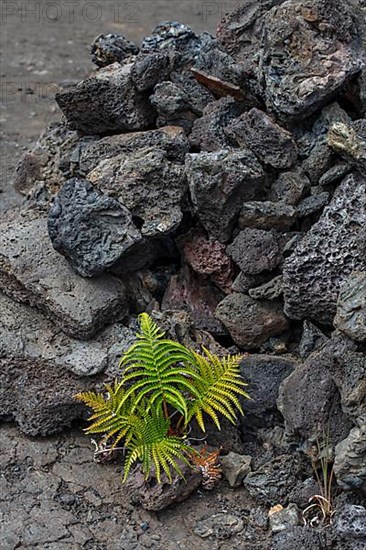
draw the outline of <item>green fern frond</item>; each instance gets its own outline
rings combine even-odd
[[[153,467],[154,467],[157,480],[160,484],[162,471],[165,472],[170,482],[172,481],[172,471],[176,472],[180,477],[184,478],[179,464],[185,463],[189,465],[189,461],[186,455],[193,450],[185,443],[183,438],[177,437],[169,434],[169,420],[164,418],[161,408],[154,408],[144,418],[138,429],[134,431],[127,445],[127,454],[124,466],[124,472],[123,481],[126,480],[134,463],[138,461],[142,462],[142,469],[147,479]]]
[[[190,405],[188,417],[188,423],[194,416],[200,428],[205,432],[205,426],[203,416],[203,411],[211,417],[218,429],[221,429],[217,412],[221,414],[228,419],[231,423],[235,423],[237,416],[237,411],[243,414],[242,406],[238,397],[241,396],[249,399],[249,396],[243,389],[247,384],[242,380],[239,366],[241,359],[241,355],[229,356],[225,358],[220,358],[203,347],[204,355],[193,352],[198,370],[199,376],[194,382],[198,395]]]
[[[195,361],[193,353],[180,344],[164,338],[164,334],[146,313],[139,316],[141,332],[137,336],[137,341],[131,346],[122,359],[120,364],[124,369],[123,385],[133,381],[131,389],[127,391],[124,398],[120,403],[121,408],[124,404],[124,400],[127,400],[132,392],[136,393],[136,407],[142,398],[147,398],[153,402],[161,398],[163,402],[171,405],[175,408],[187,419],[188,412],[187,407],[187,401],[183,393],[186,392],[198,398],[197,387],[193,384],[193,380],[199,378],[199,374],[193,366]]]

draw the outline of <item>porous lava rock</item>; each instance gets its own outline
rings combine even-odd
[[[337,313],[334,322],[336,327],[352,339],[358,342],[366,342],[366,271],[353,272],[342,286],[339,294],[337,306]]]
[[[275,231],[268,231],[250,228],[246,228],[241,231],[234,240],[227,248],[227,253],[244,273],[248,275],[257,275],[275,269],[280,263],[282,259],[282,253],[277,234]]]
[[[267,199],[275,203],[280,202],[293,206],[296,206],[302,197],[304,193],[310,189],[310,181],[304,173],[297,169],[290,171],[281,173],[273,183],[268,194]]]
[[[331,324],[335,315],[338,295],[341,286],[354,270],[364,270],[366,261],[362,231],[366,223],[366,178],[360,175],[350,174],[337,189],[330,204],[324,211],[318,222],[314,224],[299,243],[290,257],[286,259],[283,266],[285,311],[286,315],[292,319],[312,319],[317,322]]]
[[[56,94],[56,100],[66,119],[70,129],[76,130],[89,135],[111,132],[118,132],[142,130],[149,127],[155,119],[155,114],[146,94],[138,92],[134,86],[131,76],[132,64],[122,65],[115,63],[102,68],[87,79],[81,82],[73,88]]]
[[[141,233],[134,225],[130,211],[116,200],[96,190],[90,182],[76,178],[72,178],[66,182],[54,200],[48,216],[48,229],[50,238],[55,249],[66,257],[72,266],[75,272],[82,276],[87,277],[100,274],[121,259],[123,255],[142,239]]]
[[[243,148],[241,151],[223,150],[215,152],[204,152],[187,155],[185,165],[193,207],[200,221],[209,234],[221,242],[229,241],[238,214],[244,201],[257,198],[261,193],[265,182],[263,169],[252,152]]]
[[[281,202],[259,201],[247,201],[244,204],[240,212],[239,223],[239,228],[242,229],[249,227],[266,230],[273,229],[280,231],[284,231],[289,230],[296,220],[297,214],[297,210],[292,206]]]
[[[115,63],[115,62],[122,63],[129,60],[133,56],[138,54],[139,48],[125,37],[119,34],[107,33],[109,34],[101,34],[96,37],[91,46],[90,52],[92,56],[92,61],[99,67],[103,67]]]
[[[0,245],[0,285],[3,292],[15,300],[28,303],[39,309],[67,334],[72,337],[84,339],[90,338],[100,329],[108,323],[119,320],[127,313],[127,299],[125,287],[122,281],[109,274],[104,274],[91,280],[82,278],[75,273],[65,258],[54,250],[47,233],[47,217],[34,210],[16,213],[4,219],[0,225],[1,240]]]
[[[365,464],[366,446],[366,422],[361,425],[354,427],[350,432],[347,438],[338,443],[335,450],[334,470],[338,485],[342,488],[348,490],[355,490],[366,494],[366,468]]]
[[[232,293],[222,300],[217,307],[215,315],[226,327],[235,343],[241,348],[245,350],[249,350],[256,349],[270,337],[284,332],[288,327],[288,322],[284,314],[280,303],[263,301],[259,302],[244,294],[238,293]]]

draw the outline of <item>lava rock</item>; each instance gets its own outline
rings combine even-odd
[[[362,119],[348,124],[342,122],[334,123],[330,128],[328,134],[328,144],[339,154],[351,163],[362,172],[363,174],[366,168],[366,121]]]
[[[234,281],[232,285],[232,290],[236,292],[247,294],[249,290],[267,282],[271,281],[272,273],[264,273],[257,275],[247,275],[241,271]]]
[[[336,519],[336,528],[337,532],[342,539],[362,539],[366,545],[366,508],[362,506],[346,504],[337,512]]]
[[[251,470],[251,463],[252,457],[247,455],[241,455],[230,451],[227,455],[220,458],[220,464],[224,475],[231,487],[239,487],[245,477]]]
[[[299,170],[290,171],[281,173],[271,186],[267,199],[273,202],[282,202],[291,206],[296,206],[302,197],[304,193],[310,189],[310,182],[306,175]]]
[[[161,82],[155,86],[154,92],[149,99],[158,113],[157,126],[175,125],[182,126],[188,134],[189,133],[196,118],[202,115],[204,109],[214,98],[212,94],[195,80],[193,76],[187,73],[172,75],[172,81]]]
[[[146,237],[159,237],[167,235],[178,227],[183,217],[182,206],[183,200],[187,190],[187,185],[183,168],[179,165],[169,161],[165,151],[152,147],[147,147],[129,155],[125,153],[112,158],[101,161],[98,165],[87,177],[100,191],[115,198],[131,211],[134,220],[139,220],[141,233]]]
[[[196,150],[211,152],[229,148],[232,144],[224,129],[234,119],[241,115],[244,109],[244,105],[231,97],[225,97],[215,101],[211,102],[204,108],[202,116],[194,121],[192,129],[189,138],[191,144]]]
[[[11,359],[13,365],[18,366],[17,360],[20,366],[26,361],[46,361],[62,370],[66,369],[79,376],[92,376],[110,368],[117,367],[121,356],[135,340],[135,333],[119,323],[110,326],[99,332],[95,339],[87,342],[71,338],[63,333],[37,310],[26,305],[15,302],[1,292],[0,297],[0,307],[2,314],[0,322],[0,357]]]
[[[241,374],[243,378],[248,385],[248,389],[251,399],[245,402],[245,412],[246,416],[241,419],[241,423],[245,426],[250,420],[249,416],[254,416],[259,419],[264,418],[266,413],[275,411],[280,385],[297,367],[297,363],[292,357],[279,357],[268,355],[258,354],[260,355],[253,355],[243,358],[240,364]]]
[[[166,151],[168,161],[173,161],[179,163],[183,163],[186,154],[189,150],[188,138],[181,127],[168,126],[153,130],[108,136],[98,139],[81,138],[77,146],[71,153],[70,157],[62,159],[69,173],[71,172],[70,167],[76,165],[73,171],[85,177],[91,171],[103,160],[115,157],[123,153],[133,155],[139,150],[152,147]]]
[[[301,340],[299,346],[299,354],[302,359],[306,358],[312,353],[323,346],[328,340],[327,336],[317,327],[309,321],[305,320],[303,323],[303,330]]]
[[[95,391],[97,384],[101,385],[102,377],[87,378],[79,377],[52,362],[33,358],[29,359],[7,358],[0,360],[0,416],[15,421],[22,432],[29,436],[47,436],[70,427],[77,420],[86,419],[89,415],[85,406],[74,399],[77,392]]]
[[[309,319],[321,323],[330,324],[335,316],[337,299],[340,288],[352,271],[357,270],[363,270],[365,266],[365,259],[362,229],[366,223],[366,181],[364,177],[352,174],[345,179],[336,191],[330,204],[324,211],[320,219],[310,230],[299,243],[290,257],[285,259],[283,267],[285,311],[286,315],[292,319]]]
[[[200,232],[196,231],[192,231],[180,240],[180,244],[185,261],[190,265],[193,270],[200,275],[209,276],[212,281],[222,290],[226,293],[230,293],[233,280],[233,266],[232,262],[225,252],[225,246],[217,241],[208,239]]]
[[[297,211],[294,207],[281,202],[259,201],[248,201],[244,203],[240,212],[239,223],[239,228],[242,229],[249,227],[266,230],[273,229],[280,231],[285,231],[289,230],[296,220],[297,215]]]
[[[217,152],[192,154],[186,156],[186,170],[193,207],[201,223],[210,235],[221,242],[229,241],[237,217],[244,201],[257,198],[262,191],[264,184],[264,173],[254,154],[245,149],[240,151],[221,150]]]
[[[329,348],[325,347],[314,353],[301,365],[292,372],[283,382],[280,389],[277,405],[285,421],[285,429],[288,436],[298,440],[317,441],[326,425],[332,443],[338,443],[347,435],[351,425],[342,410],[340,393],[332,374],[337,359],[332,352],[331,343],[329,343]]]
[[[366,494],[366,467],[365,463],[366,449],[366,424],[354,427],[350,432],[347,438],[342,441],[336,446],[335,453],[334,470],[338,484],[342,489],[355,491],[359,491]]]
[[[297,119],[306,118],[329,101],[332,96],[344,86],[346,82],[362,68],[364,57],[355,9],[346,0],[308,0],[304,3],[297,0],[291,0],[269,11],[265,17],[261,38],[260,64],[259,77],[264,87],[267,107],[274,110],[279,116]]]
[[[25,302],[39,309],[69,336],[82,339],[89,339],[106,324],[122,319],[127,311],[127,298],[124,284],[118,279],[108,274],[89,280],[76,275],[64,257],[54,250],[48,237],[46,217],[35,210],[17,213],[4,219],[0,225],[1,240],[0,245],[0,278],[2,291],[18,302]]]
[[[359,271],[351,274],[341,288],[338,299],[337,308],[337,314],[334,321],[335,326],[353,340],[360,342],[366,342],[366,271],[361,272]]]
[[[154,88],[158,83],[168,79],[170,74],[174,67],[174,59],[168,52],[162,51],[164,52],[153,52],[149,54],[141,53],[134,62],[131,71],[131,77],[136,88],[140,93]]]
[[[225,513],[217,513],[201,519],[197,521],[193,529],[194,534],[204,539],[208,537],[215,540],[224,540],[226,541],[233,536],[243,531],[244,527],[244,521],[238,516],[233,514]]]
[[[271,271],[279,265],[282,259],[282,254],[277,235],[275,231],[268,231],[248,228],[241,231],[235,239],[232,244],[227,247],[227,253],[244,273],[250,275],[256,275],[267,271]]]
[[[258,302],[243,294],[238,293],[234,293],[223,299],[217,307],[215,315],[223,324],[226,327],[234,341],[240,348],[249,350],[257,348],[270,337],[284,332],[288,327],[288,323],[286,318],[283,313],[281,305],[274,302]]]
[[[155,27],[150,35],[144,38],[141,45],[141,52],[146,54],[155,52],[168,51],[175,58],[175,69],[183,68],[194,60],[200,51],[201,43],[200,37],[188,26],[174,21],[164,21]]]
[[[280,275],[258,287],[249,289],[248,293],[251,298],[258,300],[269,300],[273,301],[281,297],[283,293],[283,277],[284,276]]]
[[[330,196],[328,192],[322,192],[319,194],[313,194],[301,200],[297,207],[297,213],[299,218],[302,218],[306,216],[309,216],[322,210],[328,203],[329,205]]]
[[[316,550],[325,550],[327,546],[323,536],[315,529],[307,527],[293,526],[292,528],[278,533],[273,536],[273,541],[272,550]]]
[[[67,120],[70,129],[76,130],[90,135],[111,132],[120,132],[146,129],[154,122],[155,116],[147,95],[139,92],[134,87],[131,76],[132,64],[121,66],[118,62],[103,68],[87,79],[79,83],[76,87],[57,94],[55,98],[58,104]]]
[[[300,472],[301,467],[299,461],[292,455],[281,455],[266,463],[255,471],[248,474],[244,480],[244,486],[251,496],[271,506],[275,505],[280,501],[286,504],[292,489],[296,486],[297,481],[296,477]]]
[[[187,465],[183,463],[179,466],[185,478],[184,480],[176,474],[172,472],[172,482],[170,483],[165,472],[161,476],[161,483],[157,482],[156,476],[153,472],[147,481],[141,469],[137,468],[130,476],[126,484],[126,489],[133,495],[134,501],[138,501],[143,508],[152,511],[160,511],[175,503],[181,502],[185,500],[200,486],[202,479],[201,473],[197,470],[193,470]]]
[[[294,503],[290,503],[286,508],[281,507],[278,511],[271,509],[269,512],[269,518],[270,526],[272,533],[276,533],[291,529],[295,526],[299,525],[300,521],[300,511]]]
[[[262,163],[276,169],[288,169],[294,164],[297,158],[297,148],[292,134],[275,123],[273,119],[262,111],[254,108],[248,112],[244,113],[232,121],[226,129],[228,135],[242,147],[248,148],[253,151]]]
[[[67,258],[76,273],[84,277],[89,277],[100,274],[121,259],[126,252],[143,238],[133,223],[130,212],[118,201],[96,190],[89,181],[73,178],[67,181],[56,197],[49,213],[48,222],[48,229],[50,238],[55,249]]]
[[[127,62],[133,56],[138,54],[139,50],[137,46],[122,35],[109,33],[110,34],[101,34],[96,37],[91,46],[92,61],[99,67],[104,67],[112,64],[116,62],[122,63],[123,62]]]

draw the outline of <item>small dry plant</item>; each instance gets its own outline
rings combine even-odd
[[[310,457],[312,466],[317,483],[319,487],[319,494],[312,496],[309,500],[309,505],[303,512],[303,520],[305,525],[309,525],[313,527],[321,525],[331,525],[335,511],[333,505],[333,491],[334,471],[333,464],[334,460],[332,447],[330,441],[329,430],[327,434],[324,432],[321,440],[318,439],[315,444],[308,453]]]

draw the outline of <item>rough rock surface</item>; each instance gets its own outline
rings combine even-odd
[[[267,271],[271,271],[277,267],[281,261],[282,257],[282,253],[278,242],[278,238],[275,231],[268,231],[250,228],[246,228],[239,233],[232,243],[227,248],[227,253],[244,273],[248,275],[257,275]]]
[[[164,150],[148,147],[129,155],[125,153],[113,158],[103,160],[87,177],[100,191],[115,198],[131,211],[133,218],[140,219],[142,236],[155,237],[164,235],[176,229],[182,220],[182,202],[187,190],[187,186],[183,167],[167,160],[167,154]]]
[[[8,358],[0,358],[0,396],[0,417],[9,420],[15,421],[23,432],[30,436],[40,435],[45,436],[62,431],[65,427],[70,427],[75,420],[86,419],[87,413],[86,407],[74,399],[75,394],[82,391],[95,391],[96,386],[101,383],[101,377],[79,377],[58,365],[53,360]]]
[[[249,350],[257,348],[271,336],[280,334],[286,330],[288,326],[287,320],[283,313],[281,305],[277,303],[264,301],[258,302],[249,297],[244,294],[238,293],[233,293],[224,298],[217,307],[215,315],[222,322],[229,332],[233,340],[240,348]]]
[[[63,333],[37,310],[26,305],[15,302],[5,295],[0,293],[0,308],[1,312],[0,329],[0,357],[12,359],[14,365],[18,359],[21,365],[27,360],[42,361],[42,359],[51,363],[58,368],[61,374],[65,368],[79,376],[90,376],[108,369],[114,369],[123,353],[135,340],[134,332],[119,323],[109,326],[98,334],[94,340],[86,342],[72,338]]]
[[[68,335],[83,339],[90,338],[106,324],[123,318],[127,310],[127,299],[124,284],[118,279],[108,274],[89,280],[76,275],[64,257],[54,250],[48,237],[46,217],[35,211],[28,211],[11,216],[3,221],[0,227],[1,238],[0,251],[0,271],[1,287],[4,293],[16,300],[26,302],[40,309]]]
[[[131,77],[132,64],[122,66],[118,63],[114,63],[99,70],[89,78],[81,82],[75,87],[67,91],[56,94],[56,101],[66,117],[70,128],[91,135],[116,131],[120,132],[142,130],[149,127],[154,120],[155,115],[146,94],[140,93],[135,89]]]
[[[361,272],[355,272],[351,274],[342,287],[338,297],[337,312],[334,322],[336,327],[352,339],[358,342],[366,342],[366,271]]]
[[[264,181],[264,173],[254,154],[244,149],[239,151],[222,150],[217,152],[186,155],[186,171],[194,210],[197,214],[200,221],[209,234],[221,242],[225,242],[229,240],[238,214],[244,201],[257,198],[263,189]]]
[[[332,323],[335,314],[338,294],[340,288],[352,271],[364,269],[366,260],[362,232],[366,222],[366,178],[353,174],[345,179],[337,189],[330,204],[324,211],[320,219],[310,230],[299,243],[291,256],[285,260],[283,269],[284,281],[285,314],[292,319],[312,319],[317,322]]]
[[[240,212],[239,223],[239,228],[244,229],[245,227],[249,227],[266,230],[273,229],[281,231],[289,230],[296,220],[297,212],[293,206],[278,202],[278,203],[267,201],[247,201],[244,204]]]
[[[292,0],[270,10],[265,17],[261,39],[260,64],[260,76],[264,90],[267,107],[284,117],[305,118],[325,104],[345,83],[363,67],[363,56],[359,34],[357,37],[357,17],[347,0],[307,0],[303,2]]]
[[[269,201],[276,202],[283,202],[291,206],[296,206],[305,192],[310,189],[310,182],[305,174],[298,170],[294,170],[286,172],[282,172],[273,183],[267,197]]]
[[[109,33],[110,34],[99,34],[93,42],[91,49],[92,61],[99,67],[103,67],[117,62],[121,63],[129,60],[129,58],[137,54],[138,54],[139,48],[134,44],[122,35]]]
[[[226,129],[228,135],[242,147],[248,148],[253,151],[260,161],[269,166],[276,169],[288,169],[295,163],[297,156],[297,148],[292,135],[286,130],[282,128],[269,116],[260,110],[253,108],[232,121]]]
[[[143,238],[133,222],[130,212],[118,201],[96,190],[90,182],[76,178],[72,178],[66,182],[56,197],[49,212],[48,227],[50,238],[55,249],[66,257],[72,266],[75,272],[84,277],[90,277],[101,273],[120,261],[124,254]]]
[[[361,539],[366,545],[366,507],[349,504],[344,506],[343,506],[336,516],[336,528],[338,533],[342,539]]]
[[[353,428],[350,432],[347,438],[338,443],[335,450],[335,455],[334,470],[338,485],[347,490],[353,490],[360,491],[366,494],[366,467],[365,463],[366,447],[366,426],[365,422],[362,426]]]
[[[351,163],[354,167],[359,169],[362,173],[366,168],[366,121],[362,119],[348,124],[342,122],[334,123],[330,128],[328,134],[328,144],[339,154]]]
[[[231,487],[239,487],[242,483],[245,476],[250,472],[251,468],[250,466],[251,462],[251,456],[238,454],[238,453],[231,452],[226,455],[220,458],[220,464],[224,475]]]
[[[258,287],[249,289],[248,293],[251,298],[258,300],[275,300],[281,297],[283,293],[283,278],[281,274],[273,279],[266,283]]]

